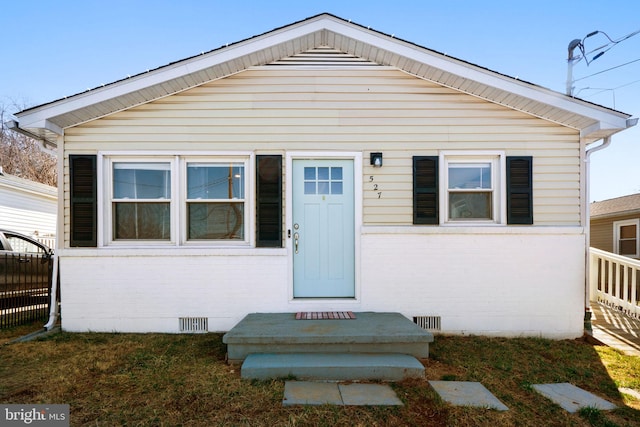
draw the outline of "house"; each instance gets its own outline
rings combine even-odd
[[[606,251],[633,258],[640,259],[640,193],[592,203],[590,209],[590,218],[591,246]]]
[[[36,237],[41,240],[50,247],[54,246],[56,231],[57,205],[57,188],[5,173],[0,169],[0,228]]]
[[[59,161],[63,166],[59,249],[63,326],[66,331],[181,332],[196,324],[200,330],[227,331],[249,313],[290,313],[310,311],[398,312],[411,319],[434,321],[443,333],[568,338],[582,336],[585,307],[586,193],[586,150],[635,124],[629,115],[527,83],[324,13],[284,27],[79,94],[17,113],[18,127],[58,146]]]

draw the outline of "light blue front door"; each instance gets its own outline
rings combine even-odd
[[[354,274],[355,270],[354,263],[355,242],[354,231],[354,176],[352,160],[293,160],[293,220],[292,241],[293,245],[294,297],[301,298],[341,298],[355,297]]]

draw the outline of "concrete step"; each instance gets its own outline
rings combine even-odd
[[[251,353],[383,353],[408,354],[419,359],[428,358],[429,343],[433,342],[433,334],[421,328],[399,313],[381,313],[361,312],[355,314],[356,318],[351,320],[297,320],[294,313],[256,313],[248,315],[223,337],[223,341],[227,346],[227,354],[229,363],[240,363]]]
[[[283,378],[293,378],[304,380],[350,381],[367,380],[398,381],[408,378],[424,378],[424,367],[415,357],[404,354],[362,353],[287,353],[283,354],[273,353],[255,353],[247,356],[241,368],[241,374],[242,378],[261,380]]]

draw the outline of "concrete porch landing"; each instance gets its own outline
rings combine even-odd
[[[355,319],[297,320],[295,313],[254,313],[247,316],[223,336],[223,342],[227,345],[228,359],[229,363],[241,363],[249,354],[260,353],[385,353],[410,355],[420,359],[428,358],[429,343],[433,342],[433,335],[399,313],[358,312]]]

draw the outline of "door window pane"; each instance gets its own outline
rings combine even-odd
[[[315,180],[316,178],[316,168],[314,167],[305,167],[304,170],[304,179],[307,180]]]
[[[304,167],[304,194],[308,194],[329,195],[329,194],[338,195],[343,193],[343,176],[342,167]]]

